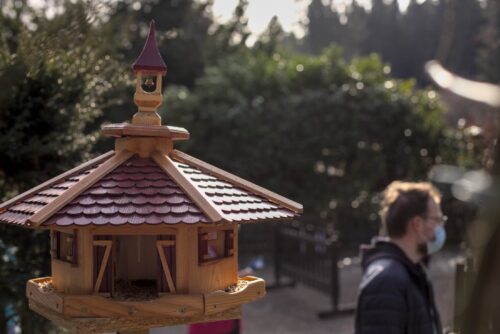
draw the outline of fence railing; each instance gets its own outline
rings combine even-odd
[[[454,312],[453,323],[453,327],[454,333],[460,333],[460,328],[464,319],[465,312],[469,296],[470,296],[472,285],[473,287],[474,271],[474,265],[472,256],[467,256],[465,259],[457,263],[455,269],[455,288],[454,295],[455,297],[453,314]]]
[[[281,285],[285,276],[289,278],[294,282],[299,282],[323,292],[330,296],[331,304],[332,309],[318,314],[320,318],[325,318],[337,315],[340,313],[351,312],[355,309],[352,307],[343,307],[339,306],[340,294],[339,265],[338,267],[339,256],[338,237],[334,234],[329,236],[324,230],[316,228],[311,225],[296,225],[275,228],[274,252],[275,274],[275,281],[277,286]]]

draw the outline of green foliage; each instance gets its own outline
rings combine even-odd
[[[87,22],[76,17],[71,17],[68,10],[63,19],[73,22],[68,29],[61,32],[51,31],[51,25],[65,26],[66,22],[55,23],[60,17],[49,20],[38,18],[36,25],[40,28],[35,32],[22,25],[16,39],[19,43],[15,49],[0,47],[2,54],[0,58],[0,83],[3,88],[0,93],[0,130],[2,134],[0,138],[0,169],[6,176],[12,190],[16,192],[29,185],[39,183],[39,179],[66,169],[77,161],[88,158],[88,153],[96,139],[96,133],[87,129],[93,120],[101,114],[102,107],[107,105],[106,93],[120,80],[119,75],[122,71],[109,55],[100,53],[98,47],[101,42],[97,35],[83,30],[90,29]],[[75,15],[81,15],[85,8],[70,8],[76,11]]]
[[[442,18],[442,8],[429,1],[419,4],[412,2],[411,10],[403,17],[390,2],[376,1],[371,13],[355,3],[347,9],[347,22],[341,23],[343,16],[315,0],[310,6],[308,33],[303,45],[317,56],[292,53],[282,47],[294,43],[293,38],[283,32],[277,19],[273,19],[268,29],[251,49],[246,46],[249,34],[245,12],[248,2],[241,0],[228,24],[214,24],[210,11],[211,1],[148,0],[144,1],[121,0],[111,2],[60,1],[64,13],[49,19],[18,1],[0,17],[0,197],[7,199],[89,158],[91,152],[105,149],[96,131],[102,120],[121,121],[129,119],[136,109],[132,102],[133,89],[130,65],[141,50],[150,20],[156,19],[158,43],[168,65],[166,101],[162,107],[164,123],[188,127],[193,138],[182,146],[188,152],[305,204],[304,222],[336,225],[345,240],[355,243],[372,235],[376,230],[377,193],[393,179],[425,179],[427,171],[435,163],[459,163],[466,166],[475,163],[476,153],[458,135],[443,124],[441,105],[433,91],[416,89],[415,80],[396,80],[393,76],[419,76],[422,63],[433,55],[437,44],[436,26]],[[24,333],[47,333],[51,328],[27,309],[24,288],[27,279],[49,273],[48,235],[0,225],[0,310],[11,304]],[[322,49],[333,42],[344,45],[348,58],[337,48]],[[379,52],[384,60],[393,63],[394,72],[377,56],[371,52]],[[471,44],[460,44],[461,53]],[[414,22],[431,22],[422,26]],[[0,311],[0,323],[5,321]]]
[[[107,95],[112,88],[124,80],[119,76],[123,71],[107,53],[103,53],[99,47],[104,42],[87,18],[92,14],[92,10],[81,3],[72,4],[68,2],[65,6],[65,14],[49,19],[32,14],[30,22],[24,23],[17,17],[2,16],[0,20],[0,86],[0,165],[0,198],[5,200],[89,158],[89,153],[98,138],[92,126],[104,107],[108,105]],[[49,274],[48,234],[43,232],[26,230],[1,224],[0,252],[5,255],[0,258],[0,309],[4,310],[6,305],[13,306],[25,333],[48,333],[47,324],[34,322],[27,308],[25,294],[25,283],[28,279]]]
[[[304,221],[336,224],[346,240],[357,240],[353,233],[360,233],[365,238],[376,230],[376,195],[393,179],[425,179],[429,168],[434,164],[455,158],[450,148],[456,142],[446,135],[441,106],[433,91],[417,90],[413,81],[396,80],[389,75],[389,68],[376,56],[355,59],[348,63],[344,62],[340,48],[329,48],[319,56],[296,55],[280,49],[269,58],[263,51],[248,51],[222,59],[216,66],[208,67],[204,76],[197,81],[193,91],[178,86],[168,88],[163,114],[169,123],[188,127],[193,137],[183,148],[213,163],[303,203],[305,208]]]

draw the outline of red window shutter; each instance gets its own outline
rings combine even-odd
[[[72,260],[71,262],[74,267],[78,266],[78,230],[74,230],[73,236],[72,249]]]
[[[199,262],[205,262],[208,255],[208,243],[207,236],[208,238],[208,233],[199,233]]]
[[[225,257],[229,257],[233,255],[234,253],[234,234],[232,230],[226,230],[225,232],[224,230],[225,242]]]
[[[50,253],[52,258],[55,259],[57,255],[57,240],[56,231],[52,230],[51,233],[51,244]]]
[[[55,235],[55,253],[54,255],[56,259],[60,259],[61,257],[61,232],[57,231],[54,231]]]
[[[176,244],[169,246],[163,246],[163,251],[168,264],[174,285],[175,288],[176,284],[176,256],[175,258]],[[163,267],[159,255],[158,257],[158,265],[159,273],[158,271],[159,279],[157,280],[158,292],[171,292],[164,274]],[[156,240],[170,240],[175,242],[175,235],[158,235]]]

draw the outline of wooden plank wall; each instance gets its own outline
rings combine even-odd
[[[178,225],[177,245],[178,245],[176,256],[177,270],[177,293],[206,293],[225,288],[237,282],[238,278],[238,257],[237,226],[233,226],[235,235],[234,248],[234,256],[202,264],[199,264],[198,257],[198,229],[188,225]]]
[[[53,284],[56,290],[61,292],[75,294],[83,294],[92,293],[92,236],[89,229],[78,229],[78,236],[77,246],[78,254],[78,262],[77,266],[73,266],[71,263],[59,260],[52,259],[52,274]],[[73,230],[68,230],[60,229],[61,232],[68,232]]]
[[[78,229],[78,266],[74,267],[69,263],[57,260],[52,260],[52,271],[53,283],[57,291],[69,294],[91,294],[93,290],[93,259],[92,246],[94,234],[132,234],[140,234],[147,235],[176,233],[176,292],[181,294],[190,293],[206,293],[225,288],[237,282],[238,278],[238,232],[237,225],[233,226],[235,238],[234,243],[234,256],[200,264],[198,260],[198,238],[199,226],[208,226],[204,224],[191,225],[180,224],[163,228],[147,226],[139,228],[126,227],[113,230],[109,227],[95,228],[91,229],[87,228]]]

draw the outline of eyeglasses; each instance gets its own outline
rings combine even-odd
[[[443,216],[436,217],[428,216],[424,216],[425,219],[437,221],[439,224],[443,224],[443,225],[447,222],[448,218],[448,217],[443,215]]]

